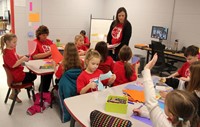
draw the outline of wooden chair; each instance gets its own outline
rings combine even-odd
[[[2,66],[4,67],[7,77],[7,84],[9,88],[8,87],[8,91],[4,102],[5,102],[6,105],[8,98],[10,94],[11,89],[14,89],[15,91],[14,99],[13,100],[9,111],[9,115],[11,115],[16,101],[16,99],[20,89],[26,88],[27,89],[27,93],[29,98],[31,97],[30,95],[30,91],[32,91],[32,96],[33,100],[35,100],[35,96],[34,89],[33,90],[34,83],[32,82],[24,84],[16,85],[17,84],[13,82],[13,77],[9,69],[10,68],[8,68],[4,65]]]

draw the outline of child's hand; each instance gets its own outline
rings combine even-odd
[[[152,68],[155,64],[158,58],[158,57],[157,53],[155,53],[151,61],[150,61],[146,64],[144,68],[148,69],[152,69]]]
[[[24,56],[21,58],[24,63],[24,61],[27,62],[29,61],[29,58],[26,56]]]
[[[138,69],[140,66],[140,62],[138,62],[135,64],[135,68]]]
[[[165,97],[166,99],[166,97],[168,93],[169,92],[163,91],[159,91],[160,96],[164,99]]]
[[[89,88],[94,89],[98,88],[97,87],[97,84],[96,83],[92,81],[93,82],[91,82],[87,85],[89,85]]]
[[[133,110],[133,114],[137,116],[141,116],[141,110],[137,108],[136,108],[134,109]]]
[[[114,83],[115,79],[116,79],[116,75],[115,74],[111,74],[113,75],[109,78],[108,83],[108,85],[112,85],[110,84]]]

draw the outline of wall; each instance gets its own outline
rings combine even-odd
[[[193,44],[198,46],[199,48],[200,46],[200,42],[199,38],[200,34],[200,1],[198,0],[189,0],[191,1],[185,0],[176,0],[175,13],[174,12],[173,24],[172,41],[171,39],[172,43],[175,39],[179,39],[179,49],[183,46],[188,46]]]
[[[200,17],[200,8],[199,10],[200,1],[198,0],[157,0],[125,0],[83,0],[85,1],[77,0],[59,0],[59,2],[55,0],[48,1],[46,0],[39,0],[33,1],[36,5],[32,8],[37,8],[37,12],[41,13],[41,21],[37,24],[43,24],[48,26],[50,30],[49,38],[53,40],[60,38],[62,42],[66,43],[73,40],[75,35],[79,33],[81,29],[85,29],[89,36],[90,22],[90,15],[92,14],[94,18],[111,18],[115,16],[116,12],[119,7],[123,6],[127,9],[128,13],[128,20],[131,22],[133,30],[132,37],[130,43],[131,49],[132,47],[134,53],[140,53],[144,54],[147,52],[135,49],[134,48],[134,44],[139,43],[144,43],[149,44],[152,39],[150,37],[151,29],[152,25],[157,25],[164,26],[169,28],[169,33],[168,40],[163,42],[168,46],[172,46],[172,42],[176,39],[179,39],[180,43],[180,49],[182,45],[187,46],[191,44],[200,45],[200,42],[198,38],[200,25],[199,23]],[[15,7],[15,20],[16,32],[19,38],[18,45],[19,52],[23,53],[28,51],[24,48],[19,47],[27,47],[26,43],[29,38],[27,36],[27,32],[30,31],[30,27],[28,25],[28,4],[28,0],[25,7]]]
[[[75,35],[79,34],[82,29],[86,30],[87,35],[89,35],[90,23],[90,15],[92,14],[93,17],[99,18],[103,18],[104,14],[102,10],[103,10],[104,0],[59,0],[59,2],[56,0],[51,0],[51,2],[50,2],[46,0],[42,0],[42,15],[43,15],[42,19],[42,23],[49,27],[50,31],[50,36],[48,37],[55,41],[56,37],[57,38],[61,39],[61,42],[66,43],[70,41],[74,41],[74,39]]]

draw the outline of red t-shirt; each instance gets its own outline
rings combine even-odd
[[[120,85],[128,82],[135,81],[137,79],[137,75],[136,74],[133,65],[132,67],[133,73],[131,77],[129,78],[131,79],[127,79],[125,75],[124,62],[118,61],[114,64],[113,73],[116,75],[116,79],[114,83],[114,86]]]
[[[49,39],[45,39],[47,40],[42,42],[37,39],[36,39],[33,41],[37,43],[37,45],[35,51],[33,52],[31,56],[33,56],[40,53],[44,53],[48,51],[51,51],[51,49],[50,45],[54,43],[50,40]]]
[[[14,82],[22,82],[24,80],[25,76],[25,72],[23,72],[24,67],[21,65],[18,66],[14,68],[12,68],[15,63],[16,63],[19,58],[19,57],[16,53],[15,49],[4,49],[3,59],[4,61],[5,66],[9,68],[13,77]]]
[[[112,71],[113,70],[114,62],[111,56],[107,56],[106,61],[102,63],[99,64],[98,69],[102,70],[104,74],[108,72],[108,71]]]
[[[89,40],[87,36],[84,36],[84,44],[90,44]],[[89,48],[87,47],[86,45],[87,49]]]
[[[101,73],[102,75],[103,73],[101,70],[97,69],[96,70],[94,73],[90,74],[85,71],[82,72],[79,76],[77,80],[77,93],[80,94],[80,92],[82,89],[83,88],[91,82],[89,81],[93,81],[98,80],[98,79]],[[96,91],[97,89],[98,88],[94,89],[91,90],[90,88],[87,92],[88,93],[92,91]],[[103,80],[102,83],[105,84],[109,81],[107,80]]]
[[[88,48],[84,45],[80,45],[82,46],[77,46],[78,52],[80,50],[87,51]]]
[[[186,61],[178,71],[178,73],[180,76],[181,77],[186,77],[186,79],[189,75],[190,77],[190,71],[189,70],[190,64],[187,62]]]
[[[120,23],[116,25],[113,29],[111,34],[112,36],[112,44],[114,44],[121,43],[122,37],[123,24]]]
[[[56,78],[59,79],[60,79],[64,72],[63,68],[64,70],[62,62],[61,64],[60,64],[59,64],[58,68],[55,74]],[[80,59],[82,68],[84,67],[84,61]]]

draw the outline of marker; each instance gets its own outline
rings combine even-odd
[[[144,105],[140,105],[137,109],[141,109],[143,106]]]
[[[128,101],[129,104],[133,104],[134,106],[134,103],[130,101]]]

